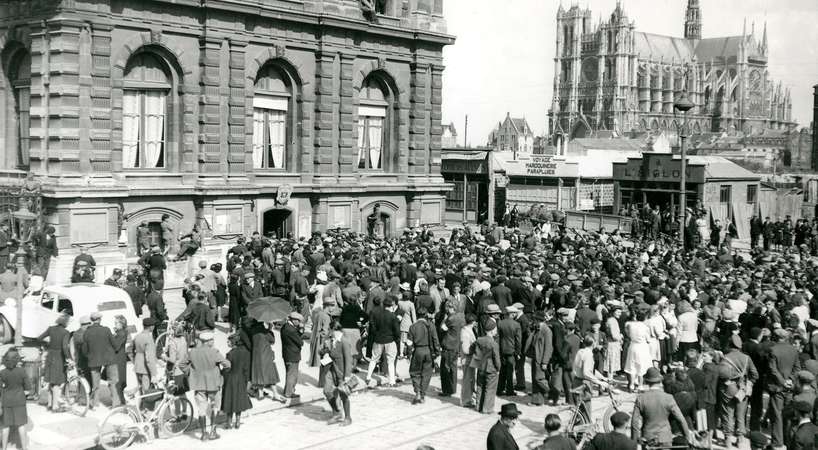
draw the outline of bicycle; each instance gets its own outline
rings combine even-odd
[[[67,364],[66,377],[66,383],[62,384],[61,395],[62,405],[54,405],[60,408],[67,407],[67,411],[80,417],[84,417],[89,409],[90,403],[90,386],[87,380],[79,374],[76,365],[70,361]],[[38,394],[38,401],[45,399],[47,404],[48,400],[47,396],[51,395],[49,385],[45,380],[44,376],[46,369],[46,351],[42,349],[39,379]]]
[[[175,386],[171,381],[158,391],[141,395],[132,392],[125,394],[128,398],[125,405],[113,409],[100,424],[98,429],[97,444],[107,450],[117,450],[127,448],[140,436],[145,440],[149,442],[156,438],[164,436],[173,437],[183,434],[189,427],[193,419],[193,408],[191,403],[184,395],[178,396],[174,394]],[[144,412],[140,406],[147,398],[155,398],[161,395],[161,399],[152,410]]]
[[[174,330],[180,322],[184,328],[184,334],[189,347],[194,344],[194,329],[192,324],[184,321],[174,321],[169,323],[166,321],[161,323],[167,325],[165,331],[161,332],[155,339],[156,355],[159,360],[163,360],[163,357],[168,338],[173,336]]]
[[[632,414],[634,405],[634,401],[623,401],[613,395],[618,392],[613,389],[608,389],[607,395],[610,397],[611,404],[605,411],[602,418],[603,424],[603,428],[606,433],[612,432],[613,428],[611,424],[611,416],[615,413],[620,411]],[[626,403],[630,405],[629,409],[624,406]]]
[[[596,425],[591,420],[591,412],[586,409],[585,402],[581,401],[581,396],[585,394],[586,390],[586,386],[581,386],[571,390],[570,393],[580,398],[576,405],[571,405],[568,407],[571,411],[571,416],[569,420],[565,425],[566,429],[565,434],[577,443],[581,443],[590,439],[596,432]]]

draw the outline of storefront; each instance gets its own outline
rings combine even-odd
[[[750,217],[757,206],[760,180],[759,176],[724,158],[713,156],[688,156],[686,168],[686,203],[688,207],[704,211],[723,222],[730,217],[736,223],[740,237],[747,237]],[[615,194],[615,211],[633,206],[640,209],[646,205],[652,208],[658,206],[662,212],[668,209],[677,214],[680,203],[681,183],[681,156],[664,153],[645,153],[639,157],[630,157],[626,162],[613,162],[613,175]]]
[[[445,182],[453,185],[453,189],[446,193],[446,222],[464,222],[481,223],[491,220],[493,206],[489,202],[491,196],[490,169],[490,150],[480,149],[458,148],[454,149],[443,149],[442,154],[441,173]]]

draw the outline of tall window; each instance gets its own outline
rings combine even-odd
[[[167,164],[167,123],[168,99],[172,85],[172,78],[166,65],[156,56],[150,53],[141,53],[131,58],[126,68],[123,98],[123,168],[137,168],[152,169],[165,168]]]
[[[358,169],[384,169],[383,163],[385,150],[388,146],[387,120],[388,105],[386,91],[379,81],[373,78],[369,78],[364,82],[360,94],[360,103],[358,111]]]
[[[755,204],[757,200],[757,195],[758,185],[748,185],[747,188],[747,196],[746,203],[749,204]]]
[[[18,57],[11,68],[12,73],[10,79],[14,97],[14,102],[17,138],[16,142],[17,160],[18,167],[27,167],[29,163],[30,137],[30,86],[31,60],[30,56],[27,52]]]
[[[282,73],[273,66],[268,66],[261,71],[255,85],[255,94],[253,102],[253,169],[286,169],[288,133],[288,116],[291,91]]]
[[[720,203],[725,204],[731,203],[732,186],[728,185],[723,185],[721,186],[720,187]]]

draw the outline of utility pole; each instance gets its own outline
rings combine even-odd
[[[467,148],[468,146],[468,138],[467,140],[468,134],[468,113],[465,117],[464,136],[464,148]]]
[[[684,249],[686,222],[686,166],[687,134],[688,119],[687,112],[695,106],[688,98],[687,93],[687,83],[685,80],[685,88],[678,100],[674,103],[674,108],[683,113],[684,119],[680,135],[681,145],[680,154],[681,152],[680,189],[680,200],[679,204],[680,214],[679,237],[681,243]]]

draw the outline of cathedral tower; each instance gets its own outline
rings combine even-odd
[[[686,13],[685,28],[684,35],[686,39],[692,39],[701,40],[701,15],[700,11],[699,0],[688,0],[688,4]]]

